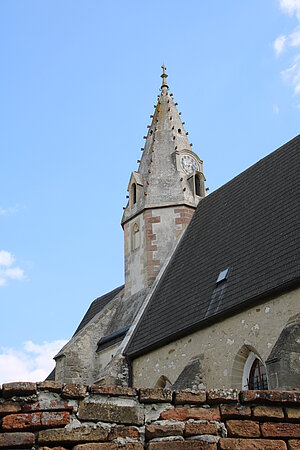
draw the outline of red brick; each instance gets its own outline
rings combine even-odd
[[[167,402],[171,402],[172,400],[172,392],[170,389],[154,388],[149,388],[143,389],[142,387],[139,392],[139,398],[141,403],[148,403]]]
[[[175,394],[175,398],[174,403],[177,404],[202,404],[206,402],[206,393],[207,392],[203,391],[181,390],[183,391],[177,392]]]
[[[260,430],[259,423],[257,422],[252,421],[248,420],[229,420],[226,422],[226,426],[228,433],[229,437],[260,437]]]
[[[39,429],[43,427],[55,427],[64,426],[69,423],[70,419],[70,412],[35,412],[37,413],[13,414],[4,417],[2,421],[2,426],[3,430],[18,430],[35,429]]]
[[[37,392],[36,383],[28,382],[15,382],[11,383],[6,383],[2,385],[3,395],[4,398],[8,398],[14,396],[26,396],[34,394]]]
[[[239,404],[226,404],[224,405],[220,405],[221,414],[222,420],[227,419],[231,418],[231,419],[235,418],[240,419],[244,419],[251,418],[251,408],[248,406],[243,405]]]
[[[220,421],[220,415],[219,408],[196,408],[190,407],[192,408],[180,408],[170,409],[163,411],[160,415],[160,419],[167,420],[173,420],[171,419],[182,421],[186,421],[190,419],[201,420],[213,420]]]
[[[83,444],[77,445],[71,449],[74,450],[116,450],[120,449],[127,450],[143,450],[144,448],[143,444],[137,443],[128,443],[124,444],[116,443],[91,443],[87,444]]]
[[[45,381],[38,383],[38,390],[43,391],[55,392],[60,393],[62,390],[62,383],[61,383],[57,381]]]
[[[13,413],[17,413],[17,412],[21,411],[21,406],[19,403],[15,402],[10,402],[6,401],[8,402],[0,403],[0,416]]]
[[[115,396],[136,396],[137,394],[135,389],[129,387],[117,386],[108,386],[92,385],[89,390],[91,394],[97,394]]]
[[[185,436],[187,437],[195,435],[202,435],[204,434],[217,435],[218,433],[217,425],[214,423],[204,423],[190,422],[186,424],[185,429]]]
[[[147,441],[148,440],[155,438],[165,437],[170,436],[183,436],[183,425],[181,424],[172,424],[164,425],[160,424],[156,423],[158,424],[154,424],[146,425],[145,432]]]
[[[154,216],[156,217],[151,217],[148,219],[148,223],[160,223],[160,216]]]
[[[298,440],[289,440],[288,443],[288,450],[300,450],[300,440],[296,439]]]
[[[34,445],[35,441],[35,435],[32,433],[27,432],[23,433],[18,433],[14,432],[12,433],[0,433],[0,448],[12,449],[15,448],[30,447]]]
[[[140,439],[139,438],[139,432],[138,428],[134,427],[116,426],[110,431],[109,436],[109,440],[111,441],[121,437],[122,438]]]
[[[300,437],[300,424],[294,423],[270,423],[266,422],[261,425],[262,435],[265,437],[275,437],[296,438]]]
[[[253,409],[253,417],[257,419],[284,419],[284,414],[282,408],[275,406],[270,406],[258,405],[260,406],[255,406]]]
[[[214,443],[209,443],[202,441],[173,441],[171,442],[150,442],[148,448],[148,450],[217,450],[217,445]]]
[[[219,449],[222,450],[286,450],[287,448],[285,442],[281,440],[275,440],[253,439],[242,439],[224,438],[219,439]]]
[[[234,402],[238,401],[238,391],[235,389],[212,389],[207,392],[207,401],[209,404],[220,403]]]
[[[72,411],[74,406],[68,405],[68,401],[60,400],[50,400],[49,398],[49,402],[43,401],[42,403],[38,402],[24,404],[22,407],[22,411],[26,412],[45,411],[58,411],[63,410]]]
[[[50,447],[52,448],[48,447],[39,447],[39,450],[68,450],[64,448],[66,447],[62,447],[60,446],[58,447]]]
[[[87,390],[87,387],[83,385],[77,384],[66,384],[63,388],[62,393],[62,397],[74,399],[84,398],[86,394]]]
[[[300,391],[272,391],[267,390],[263,391],[263,390],[258,391],[250,390],[248,391],[241,391],[240,395],[241,399],[241,402],[251,402],[262,403],[266,402],[289,403],[295,404],[300,403]]]

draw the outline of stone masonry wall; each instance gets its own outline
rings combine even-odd
[[[234,390],[186,391],[173,392],[167,389],[139,389],[104,386],[63,385],[58,382],[46,382],[36,383],[5,383],[0,390],[0,449],[108,450],[123,449],[134,450],[203,449],[216,450],[291,450],[300,449],[300,391],[239,391]]]

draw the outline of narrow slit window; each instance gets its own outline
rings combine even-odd
[[[195,192],[197,196],[201,196],[201,189],[200,178],[197,174],[195,177]]]
[[[137,184],[133,183],[132,188],[132,204],[135,205],[136,203],[136,185]]]

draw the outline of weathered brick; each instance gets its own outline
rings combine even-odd
[[[93,442],[106,441],[108,436],[108,431],[101,427],[94,428],[90,427],[82,427],[79,429],[73,429],[69,431],[65,429],[60,429],[44,430],[39,432],[38,437],[38,442],[41,444],[60,444],[69,445],[81,443]]]
[[[190,407],[192,408],[180,408],[170,409],[163,411],[160,415],[160,419],[167,420],[172,420],[186,421],[190,419],[203,420],[213,420],[220,421],[220,415],[219,408],[215,407],[211,408],[196,408]]]
[[[183,391],[176,392],[175,394],[175,398],[174,403],[177,404],[202,404],[206,402],[206,391],[181,390]]]
[[[300,450],[300,440],[296,439],[298,440],[289,440],[288,443],[288,450]]]
[[[183,424],[162,424],[156,423],[158,424],[152,423],[154,424],[146,425],[145,433],[147,441],[148,440],[155,438],[157,438],[169,436],[183,436],[183,428],[184,428]]]
[[[67,425],[70,421],[70,412],[35,412],[37,413],[13,414],[4,417],[2,421],[2,426],[3,430],[16,430],[35,429],[39,429],[43,427],[56,427],[63,426]]]
[[[261,424],[262,435],[265,437],[275,437],[296,438],[300,437],[300,424],[294,423],[281,423],[268,422]]]
[[[217,425],[214,423],[204,423],[192,422],[188,422],[185,426],[185,436],[188,437],[196,435],[208,434],[211,435],[217,435],[218,433]]]
[[[238,391],[235,389],[212,389],[207,392],[207,402],[210,404],[221,403],[234,402],[238,401]]]
[[[251,402],[262,403],[266,402],[289,403],[296,404],[300,403],[300,391],[282,391],[262,390],[258,391],[250,390],[248,391],[241,391],[240,396],[241,402]]]
[[[143,389],[140,389],[139,394],[139,398],[141,403],[150,403],[167,402],[171,402],[172,400],[172,392],[170,389],[154,388],[147,388]]]
[[[57,381],[42,381],[44,382],[39,382],[37,386],[38,386],[38,390],[42,391],[46,391],[60,393],[62,390],[62,383],[61,383]]]
[[[108,422],[114,422],[124,424],[129,424],[142,425],[144,420],[143,409],[141,406],[135,404],[134,400],[130,400],[131,404],[126,404],[119,405],[116,403],[108,403],[108,401],[102,402],[82,402],[79,407],[78,414],[78,418],[84,420],[90,420]]]
[[[121,449],[126,450],[143,450],[144,448],[143,444],[137,443],[127,443],[123,444],[117,443],[91,443],[87,444],[83,444],[77,445],[71,450],[117,450]]]
[[[109,440],[111,441],[121,437],[121,438],[125,438],[138,439],[139,437],[139,432],[138,428],[134,427],[116,426],[110,431],[109,436]]]
[[[39,447],[39,450],[68,450],[66,449],[64,448],[66,447],[57,446],[59,447],[55,446],[57,447],[46,447],[42,446],[44,447]]]
[[[136,391],[134,388],[119,386],[106,386],[92,385],[89,390],[91,394],[97,394],[115,396],[130,396],[132,397],[137,395]]]
[[[214,443],[210,443],[202,441],[173,441],[171,442],[150,442],[148,448],[150,450],[217,450],[217,445]]]
[[[26,396],[34,394],[36,394],[37,390],[36,383],[28,382],[13,382],[11,383],[5,383],[2,385],[3,395],[4,398],[7,398],[15,396]]]
[[[84,398],[87,392],[87,387],[83,385],[77,384],[66,384],[63,388],[62,393],[62,397],[67,398],[73,399],[77,399]]]
[[[244,439],[224,438],[219,439],[219,449],[222,450],[286,450],[287,448],[285,442],[281,440],[276,440],[254,439]]]
[[[63,400],[49,399],[49,402],[48,400],[44,400],[40,402],[39,401],[31,403],[27,403],[22,406],[22,411],[26,412],[45,411],[59,411],[64,410],[71,411],[73,410],[73,406],[69,405],[67,401]]]
[[[252,421],[248,420],[228,420],[226,423],[227,430],[230,437],[260,437],[260,430],[259,423],[257,422]]]
[[[275,406],[270,406],[258,405],[260,406],[255,406],[253,409],[253,417],[257,419],[284,419],[284,414],[282,408]]]
[[[286,408],[286,412],[288,419],[300,419],[300,407],[296,408],[288,407],[290,408]],[[1,408],[0,410],[1,412]]]
[[[35,444],[35,435],[32,433],[26,432],[22,433],[18,433],[15,432],[11,433],[0,433],[0,448],[4,448],[8,449],[30,447]]]
[[[246,419],[251,417],[251,409],[249,406],[238,404],[223,404],[219,406],[221,411],[221,416],[223,420],[227,419],[231,419],[235,418],[240,419]]]
[[[20,404],[16,402],[11,402],[7,401],[3,403],[0,403],[0,416],[13,413],[17,413],[17,412],[21,411],[21,406]]]

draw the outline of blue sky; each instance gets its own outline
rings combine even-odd
[[[19,379],[42,379],[52,365],[51,357],[66,339],[70,338],[92,300],[123,283],[123,236],[120,224],[130,172],[137,169],[137,162],[159,89],[162,62],[166,64],[170,89],[179,105],[193,148],[203,160],[207,184],[212,191],[299,133],[300,107],[300,0],[190,1],[111,1],[1,0],[0,5],[0,303],[2,317],[0,332],[0,382]]]

